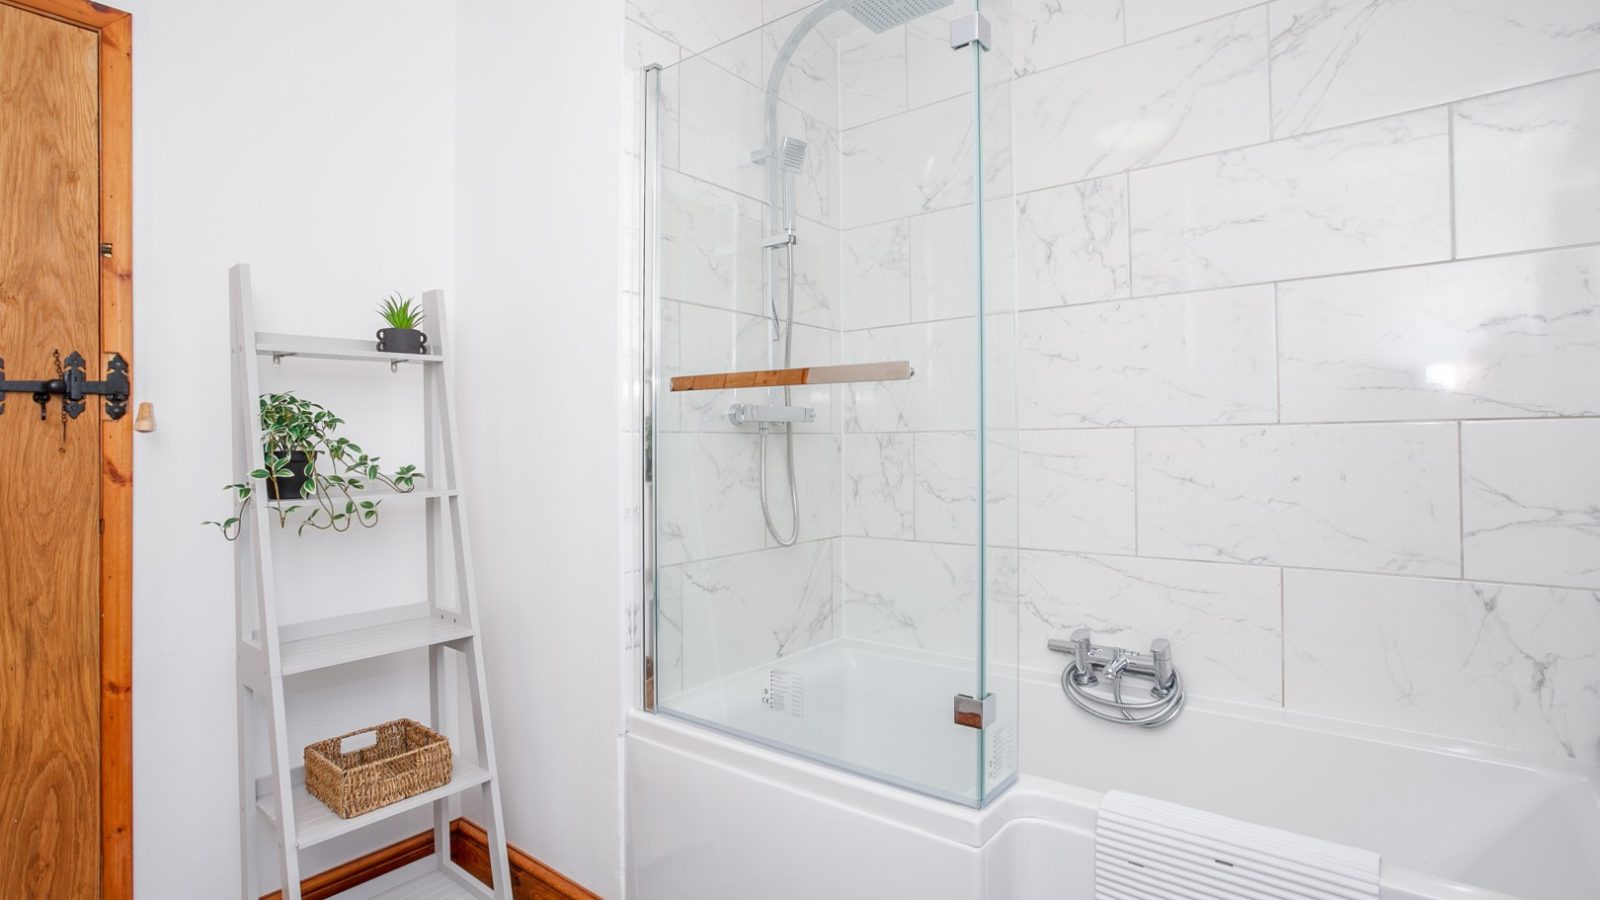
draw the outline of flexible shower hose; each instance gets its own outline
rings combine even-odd
[[[792,546],[798,538],[799,524],[798,494],[794,459],[793,422],[783,422],[786,457],[787,481],[791,505],[791,529],[787,538],[780,534],[773,521],[768,496],[768,476],[767,453],[770,428],[768,423],[762,423],[759,455],[761,507],[767,530],[782,547]],[[784,344],[783,367],[788,368],[791,364],[795,283],[794,264],[794,244],[792,240],[787,245],[787,290],[786,313],[782,330]],[[791,388],[786,386],[783,390],[784,406],[791,406]]]
[[[1108,697],[1094,693],[1076,683],[1074,677],[1078,672],[1077,664],[1074,660],[1064,668],[1061,677],[1061,686],[1068,699],[1087,713],[1106,721],[1148,728],[1154,728],[1168,723],[1178,715],[1186,700],[1181,676],[1174,670],[1171,689],[1165,696],[1142,702],[1125,701],[1122,697],[1122,674],[1112,676],[1112,696]]]

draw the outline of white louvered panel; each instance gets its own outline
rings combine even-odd
[[[1249,823],[1146,797],[1114,791],[1104,797],[1098,813],[1096,841],[1096,900],[1378,900],[1380,861],[1377,853]]]

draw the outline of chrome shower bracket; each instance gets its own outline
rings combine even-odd
[[[992,27],[988,19],[979,10],[950,19],[949,25],[950,45],[952,49],[960,49],[974,43],[981,49],[987,50],[991,49]]]

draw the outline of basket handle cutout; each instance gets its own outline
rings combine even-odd
[[[359,752],[376,746],[378,742],[378,733],[376,729],[370,729],[340,738],[338,753],[343,754]]]

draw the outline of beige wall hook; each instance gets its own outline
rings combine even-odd
[[[142,433],[149,433],[156,431],[156,422],[152,404],[148,402],[141,402],[138,406],[134,422],[134,431]]]

